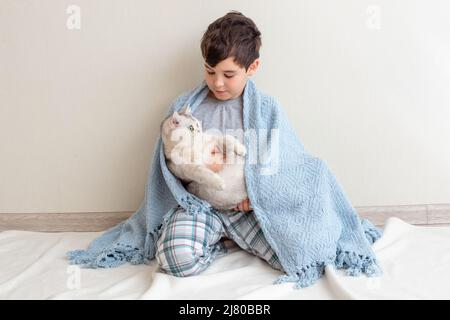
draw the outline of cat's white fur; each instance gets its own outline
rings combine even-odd
[[[168,169],[185,184],[187,191],[210,203],[215,208],[221,210],[231,209],[247,197],[244,174],[244,157],[246,153],[246,148],[241,142],[231,135],[211,135],[203,132],[201,122],[192,115],[189,106],[185,106],[180,112],[175,112],[163,121],[161,127],[161,135],[164,146],[164,152]],[[218,150],[227,157],[221,170],[216,173],[208,168],[206,164],[214,162],[213,150]]]

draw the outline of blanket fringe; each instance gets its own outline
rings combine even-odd
[[[336,259],[335,266],[338,268],[342,268],[346,269],[347,275],[352,276],[358,276],[362,274],[360,273],[364,273],[369,277],[373,277],[382,275],[382,271],[376,259],[366,256],[361,255],[354,252],[344,251],[339,251]]]
[[[69,251],[66,255],[69,260],[69,264],[73,265],[74,264],[79,265],[83,268],[112,268],[117,267],[127,262],[134,264],[148,263],[148,260],[144,258],[142,249],[131,247],[133,246],[116,243],[114,247],[100,252],[91,252],[87,250],[77,250]]]
[[[279,284],[289,282],[296,282],[294,288],[297,289],[307,287],[313,284],[322,277],[324,273],[326,262],[316,262],[302,268],[297,272],[295,274],[287,275],[280,276],[273,284]]]
[[[322,277],[325,271],[325,266],[329,264],[333,264],[338,268],[345,268],[348,276],[358,276],[364,273],[369,277],[378,276],[382,274],[382,270],[375,259],[352,252],[346,251],[339,251],[335,259],[331,257],[329,260],[321,262],[314,262],[300,269],[294,274],[289,274],[281,276],[273,283],[278,284],[289,282],[296,282],[294,289],[304,288],[313,284]]]
[[[368,239],[369,244],[372,244],[376,242],[382,235],[382,231],[372,224],[369,220],[365,219],[362,219],[361,222],[367,241]]]
[[[195,215],[199,213],[206,213],[211,211],[212,207],[206,202],[188,193],[189,194],[187,194],[181,198],[181,201],[184,205],[183,206],[187,213],[187,214],[191,215]]]

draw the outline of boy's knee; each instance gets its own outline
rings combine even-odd
[[[184,277],[194,275],[199,273],[208,267],[212,260],[214,255],[211,251],[215,247],[211,248],[204,243],[215,243],[214,239],[210,236],[206,230],[213,229],[220,233],[220,222],[219,218],[210,222],[206,217],[198,216],[194,217],[186,213],[184,209],[178,209],[172,216],[167,217],[156,244],[156,252],[155,257],[162,271],[168,274],[180,277]],[[196,230],[193,234],[192,227]],[[195,239],[192,235],[195,234]]]
[[[170,246],[164,246],[158,247],[156,255],[156,259],[160,268],[163,272],[174,276],[181,277],[185,277],[194,275],[199,273],[204,270],[202,260],[199,255],[196,251],[193,246],[187,245],[174,244]]]

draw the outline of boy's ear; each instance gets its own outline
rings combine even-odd
[[[185,114],[190,114],[191,112],[190,106],[189,105],[185,105],[180,112],[180,113]]]
[[[178,112],[175,111],[173,114],[169,123],[170,123],[170,128],[173,129],[174,129],[179,126],[179,116]]]
[[[256,58],[248,68],[247,72],[247,76],[252,76],[257,70],[261,62],[260,58]]]

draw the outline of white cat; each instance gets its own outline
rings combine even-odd
[[[221,210],[231,209],[247,197],[244,174],[244,157],[246,153],[246,148],[241,142],[231,135],[211,135],[202,132],[201,122],[192,115],[189,106],[185,106],[179,113],[175,112],[164,120],[161,125],[161,135],[164,146],[164,152],[169,170],[184,183],[187,184],[187,191],[205,200],[215,208]],[[217,162],[218,156],[226,158],[220,171],[216,173],[206,166]]]

